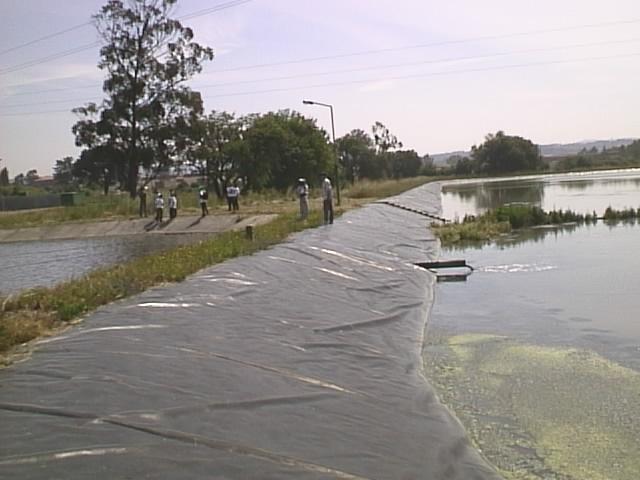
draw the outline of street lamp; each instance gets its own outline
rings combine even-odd
[[[334,148],[335,156],[334,169],[334,173],[337,195],[337,205],[340,206],[341,205],[340,192],[339,180],[338,171],[338,152],[335,137],[334,117],[333,110],[333,105],[309,100],[303,100],[303,104],[308,105],[316,105],[330,108],[331,118],[332,136]]]

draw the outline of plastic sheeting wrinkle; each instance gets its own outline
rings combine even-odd
[[[201,353],[204,355],[239,364],[269,372],[275,373],[284,377],[294,379],[312,385],[345,393],[354,394],[358,393],[341,386],[321,380],[310,377],[297,374],[296,373],[265,365],[249,362],[213,352],[198,352],[197,350],[180,348],[183,350],[187,350],[193,353]]]
[[[146,303],[142,303],[137,305],[139,307],[163,308],[186,308],[197,307],[201,304],[187,303],[173,303],[151,302]]]
[[[374,262],[369,260],[347,255],[333,250],[311,246],[309,248],[313,250],[320,251],[323,253],[335,256],[343,260],[347,260],[359,265],[363,265],[390,272],[396,271],[393,268],[378,264]]]
[[[96,448],[59,452],[55,452],[46,454],[27,456],[29,457],[16,457],[0,460],[0,465],[16,465],[34,463],[39,463],[50,460],[63,460],[83,456],[101,456],[115,454],[123,454],[128,452],[128,448],[116,447],[101,447]]]
[[[351,330],[366,328],[375,327],[403,320],[405,315],[402,313],[397,314],[386,316],[379,318],[357,322],[322,328],[315,328],[313,332],[324,333],[329,333],[338,331]]]
[[[351,474],[343,471],[280,454],[254,447],[212,439],[198,435],[172,430],[162,430],[120,421],[112,419],[106,419],[105,422],[110,424],[169,439],[187,443],[205,446],[212,449],[225,451],[234,454],[249,456],[285,466],[290,466],[304,470],[308,472],[320,473],[331,475],[340,480],[372,480],[368,478]]]
[[[197,405],[181,407],[176,407],[164,410],[160,413],[167,416],[174,417],[202,410],[251,410],[265,407],[317,402],[317,401],[335,398],[335,394],[324,393],[320,394],[314,394],[274,397],[249,400],[244,400],[232,402],[215,402],[202,405]]]
[[[341,278],[353,281],[359,281],[359,280],[355,278],[339,272],[332,270],[320,267],[314,267],[314,269],[336,276],[340,278]]]
[[[310,472],[315,472],[329,474],[341,480],[369,480],[369,479],[331,468],[253,447],[216,440],[194,434],[171,430],[163,430],[124,421],[114,417],[100,417],[91,413],[69,412],[58,409],[28,405],[8,404],[0,404],[0,409],[22,412],[34,413],[62,417],[98,420],[103,423],[130,429],[164,438],[192,444],[197,444],[231,453],[249,456],[284,465],[300,468]],[[41,455],[27,459],[3,460],[0,464],[10,462],[35,463],[42,459]],[[60,456],[56,458],[54,453],[47,458],[59,459],[71,458],[73,452],[67,452],[67,456]],[[91,452],[89,449],[75,452]]]

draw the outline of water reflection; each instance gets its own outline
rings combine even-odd
[[[601,215],[608,206],[617,209],[640,206],[640,170],[618,172],[594,172],[557,175],[545,175],[519,178],[457,181],[447,183],[442,187],[443,216],[448,219],[462,218],[466,215],[476,215],[508,203],[527,203],[548,210],[570,209],[585,214],[595,211]]]
[[[587,224],[580,226],[576,224],[566,224],[564,225],[553,225],[519,230],[507,235],[502,236],[495,240],[480,242],[462,242],[451,246],[447,246],[444,250],[453,252],[471,250],[481,250],[492,243],[497,249],[504,249],[515,248],[526,243],[541,243],[545,241],[546,237],[553,237],[557,239],[562,236],[570,234],[580,227],[589,228],[592,226]]]
[[[447,187],[443,188],[443,194],[456,198],[462,203],[473,204],[475,211],[480,212],[496,208],[507,203],[525,203],[540,206],[544,197],[544,185],[540,182],[504,182],[506,183],[495,184],[487,183],[455,188]]]

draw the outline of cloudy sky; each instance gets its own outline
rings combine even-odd
[[[206,110],[226,110],[242,114],[292,108],[318,120],[319,125],[330,131],[329,110],[301,104],[304,98],[334,104],[337,136],[356,128],[368,130],[377,119],[387,125],[406,145],[422,154],[466,149],[483,141],[485,134],[499,130],[529,138],[538,143],[566,143],[580,140],[640,137],[640,2],[633,0],[373,0],[251,0],[234,2],[227,8],[183,21],[194,29],[197,42],[213,47],[217,56],[191,84],[203,93]],[[70,129],[77,119],[70,109],[101,98],[102,72],[96,68],[99,39],[89,21],[106,0],[0,0],[0,157],[12,176],[35,167],[41,175],[49,175],[56,159],[79,154]],[[229,0],[178,0],[177,18],[222,4],[229,4]],[[30,42],[66,30],[70,31],[36,42]]]

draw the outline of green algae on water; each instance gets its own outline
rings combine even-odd
[[[507,479],[637,480],[640,476],[640,374],[610,361],[590,351],[527,345],[502,336],[471,334],[451,336],[430,333],[425,352],[426,371],[444,403],[453,409],[465,426],[476,445]]]

